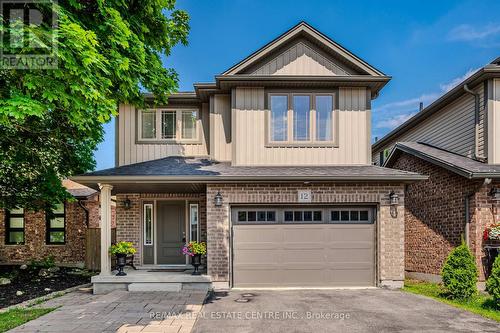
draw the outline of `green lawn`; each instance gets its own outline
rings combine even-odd
[[[21,325],[27,322],[37,318],[50,312],[56,309],[54,308],[16,308],[6,312],[0,313],[0,333],[5,332],[13,328]]]
[[[427,296],[435,299],[439,301],[480,315],[500,322],[500,309],[496,308],[492,298],[489,295],[479,294],[468,301],[461,301],[449,299],[446,296],[445,291],[443,286],[439,284],[412,280],[406,280],[405,285],[403,290],[412,293]]]

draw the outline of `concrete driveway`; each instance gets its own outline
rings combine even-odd
[[[205,305],[196,322],[193,332],[327,332],[419,332],[423,331],[438,332],[500,332],[499,323],[465,311],[460,310],[425,297],[402,292],[377,289],[366,289],[364,290],[309,290],[287,291],[249,291],[254,297],[241,297],[248,291],[232,291],[224,295],[220,295],[210,303]],[[251,299],[244,304],[240,299]]]

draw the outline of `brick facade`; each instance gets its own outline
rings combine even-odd
[[[342,203],[349,204],[354,203],[373,204],[378,207],[378,247],[377,252],[378,280],[380,285],[401,287],[404,277],[404,185],[397,184],[356,183],[358,184],[322,184],[314,185],[292,184],[241,184],[207,185],[207,235],[208,257],[208,273],[214,282],[229,282],[230,272],[230,205],[235,204],[257,203],[276,204],[297,204],[297,191],[301,189],[311,189],[313,203]],[[391,191],[395,191],[400,197],[398,209],[399,215],[395,218],[391,217],[388,195]],[[223,195],[223,206],[215,207],[213,199],[218,191]]]
[[[428,180],[408,185],[406,192],[405,219],[405,269],[410,272],[414,272],[439,275],[445,260],[452,249],[460,244],[461,238],[465,237],[466,209],[466,200],[469,200],[469,217],[470,221],[469,234],[469,245],[476,258],[477,265],[480,272],[480,281],[484,281],[484,272],[483,263],[484,257],[482,236],[485,227],[500,219],[498,204],[493,202],[488,195],[492,185],[483,185],[484,180],[470,180],[457,174],[406,153],[402,153],[394,163],[393,168],[420,173],[429,176]]]
[[[116,236],[117,242],[122,241],[127,241],[132,242],[137,251],[133,261],[137,265],[142,265],[142,203],[145,201],[150,202],[156,200],[165,200],[186,201],[189,203],[198,203],[199,217],[200,237],[201,241],[206,241],[207,237],[206,220],[206,198],[205,193],[163,193],[157,194],[143,193],[139,194],[135,193],[129,193],[125,194],[117,194],[116,199],[117,203],[116,210]],[[131,205],[129,209],[124,208],[123,203],[127,198],[131,201]]]

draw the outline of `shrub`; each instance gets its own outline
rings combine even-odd
[[[35,260],[31,260],[31,261],[29,264],[29,266],[33,269],[44,268],[49,269],[47,268],[55,267],[55,257],[52,255],[45,257],[41,260],[39,261]]]
[[[451,251],[451,252],[446,260],[442,270],[442,277],[443,283],[448,292],[449,296],[454,299],[467,299],[474,295],[477,291],[477,285],[478,271],[475,263],[475,259],[466,244],[462,240],[462,244]]]
[[[491,273],[489,277],[486,282],[486,290],[493,298],[498,308],[499,307],[500,309],[500,255],[497,255],[497,256],[494,262]]]

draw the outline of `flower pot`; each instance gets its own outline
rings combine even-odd
[[[201,264],[201,255],[199,254],[195,254],[195,255],[191,257],[191,262],[194,267],[194,271],[193,271],[192,275],[201,275],[201,273],[199,271],[199,267]]]
[[[126,264],[126,259],[127,255],[125,254],[116,254],[118,270],[118,274],[117,272],[116,276],[124,276],[128,275],[124,272],[124,268]]]

